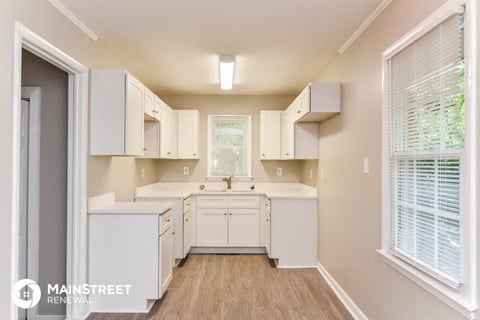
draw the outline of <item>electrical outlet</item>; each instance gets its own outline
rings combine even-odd
[[[283,168],[276,168],[276,172],[277,176],[282,176],[283,174]]]
[[[325,168],[321,168],[321,173],[320,177],[321,175],[321,180],[324,180],[325,178]]]
[[[313,179],[313,169],[310,169],[310,179]]]
[[[187,176],[189,175],[189,167],[184,167],[183,170],[183,174]]]
[[[369,158],[367,157],[366,156],[363,160],[363,172],[364,174],[368,174],[369,172]]]
[[[140,176],[141,178],[145,178],[145,170],[146,169],[142,168],[140,170]]]

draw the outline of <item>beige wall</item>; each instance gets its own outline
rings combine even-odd
[[[119,60],[102,46],[101,41],[95,43],[88,38],[76,27],[46,1],[26,0],[19,0],[13,1],[1,0],[0,21],[0,38],[2,42],[0,49],[0,68],[2,72],[0,79],[0,109],[2,113],[0,120],[0,149],[1,153],[0,170],[0,258],[0,312],[0,318],[5,319],[9,318],[10,312],[11,257],[12,221],[11,211],[12,184],[12,146],[13,60],[14,26],[15,21],[19,21],[36,33],[81,63],[90,68],[115,68],[122,67],[128,69],[129,65]],[[129,197],[133,184],[141,183],[150,179],[156,180],[156,171],[151,160],[136,162],[129,160],[116,163],[112,160],[102,158],[96,159],[90,158],[89,163],[92,172],[88,175],[89,194],[92,195],[117,190],[117,184],[125,184],[118,192],[123,199]],[[138,165],[145,166],[150,177],[144,180],[137,178]],[[126,175],[128,179],[120,180],[120,175]]]
[[[401,36],[407,32],[445,2],[444,0],[404,0],[392,2],[383,13],[352,46],[342,55],[338,55],[317,79],[324,81],[338,81],[342,83],[342,114],[320,125],[320,149],[319,170],[325,168],[325,178],[319,181],[319,259],[322,264],[364,312],[370,320],[452,320],[463,319],[458,313],[384,263],[376,251],[381,247],[381,74],[381,53]],[[363,157],[370,157],[370,174],[363,174]]]
[[[182,161],[162,160],[158,161],[158,179],[163,182],[186,181],[196,182],[197,181],[204,181],[207,173],[207,160],[206,156],[207,148],[207,114],[245,114],[252,115],[252,140],[253,144],[252,161],[252,170],[255,181],[260,182],[300,182],[302,178],[302,161],[259,161],[259,112],[263,109],[279,110],[284,109],[289,105],[295,96],[235,96],[227,95],[205,96],[159,96],[174,109],[199,109],[200,116],[199,137],[199,160],[188,160]],[[183,172],[184,165],[190,167],[190,176],[184,176]],[[277,176],[275,170],[279,167],[283,168],[284,173],[283,176]]]

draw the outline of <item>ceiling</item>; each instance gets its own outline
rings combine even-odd
[[[316,78],[342,45],[379,4],[382,0],[136,0],[60,0],[71,12],[98,35],[98,42],[112,51],[127,63],[128,70],[155,92],[161,94],[224,94],[218,83],[218,54],[232,54],[236,56],[234,87],[228,94],[266,94],[271,95],[296,94],[309,82]]]

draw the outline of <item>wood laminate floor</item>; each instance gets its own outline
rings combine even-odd
[[[220,319],[225,320],[273,319],[278,320],[298,320],[302,319],[335,320],[354,320],[338,299],[320,274],[317,269],[277,269],[271,266],[270,262],[265,255],[190,255],[181,267],[175,268],[172,282],[163,298],[156,303],[149,314],[129,314],[99,313],[91,314],[87,320],[148,320],[175,319],[195,320],[199,319],[212,320]]]

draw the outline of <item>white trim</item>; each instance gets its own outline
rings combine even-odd
[[[265,254],[266,252],[264,247],[247,247],[243,248],[235,247],[192,247],[190,251],[191,254]]]
[[[51,63],[69,74],[69,113],[72,117],[69,121],[69,126],[72,131],[69,140],[73,147],[69,152],[69,162],[71,172],[69,194],[70,201],[67,216],[67,284],[81,284],[86,283],[86,183],[87,155],[88,95],[88,69],[31,31],[20,23],[15,22],[13,74],[12,149],[12,210],[11,285],[18,280],[19,270],[19,242],[20,164],[20,118],[21,96],[22,49],[26,49],[43,59]],[[87,313],[86,306],[77,304],[67,305],[67,319],[82,318]],[[10,308],[10,320],[17,320],[18,316],[17,308],[11,301]]]
[[[369,27],[391,2],[393,0],[383,0],[362,23],[355,31],[346,42],[342,45],[338,51],[339,54],[343,54],[363,33]]]
[[[423,288],[449,306],[467,319],[475,320],[476,305],[468,301],[460,294],[452,295],[447,286],[433,279],[429,276],[385,250],[376,250],[381,256],[384,262]]]
[[[464,231],[465,280],[461,290],[453,290],[445,285],[396,257],[389,252],[391,236],[390,220],[389,163],[387,130],[388,132],[388,116],[385,107],[388,103],[386,94],[382,94],[382,145],[382,249],[378,251],[386,263],[469,319],[473,319],[475,311],[478,310],[477,301],[477,241],[476,198],[477,188],[475,180],[477,156],[476,142],[477,118],[476,110],[477,102],[477,57],[476,53],[477,43],[477,30],[476,1],[464,0],[449,0],[437,10],[390,47],[383,52],[382,92],[384,92],[387,84],[386,71],[389,66],[389,59],[407,46],[456,13],[462,13],[466,5],[465,20],[465,63],[466,67],[465,84],[466,118],[465,153],[465,167],[468,171],[465,177],[469,180],[465,180],[465,211],[463,223]]]
[[[93,41],[97,41],[98,37],[86,24],[77,17],[67,8],[60,1],[56,0],[48,0],[53,7],[54,7],[68,19],[84,33]]]
[[[337,296],[342,303],[352,316],[356,320],[368,320],[367,316],[363,312],[348,295],[323,266],[319,261],[316,267],[319,272],[324,278],[327,283]]]
[[[65,318],[65,316],[63,315],[38,315],[36,319],[39,320],[64,320]]]
[[[388,59],[396,54],[415,41],[421,37],[454,14],[463,12],[463,7],[468,0],[449,0],[443,5],[410,31],[407,33],[383,52],[383,59]]]

